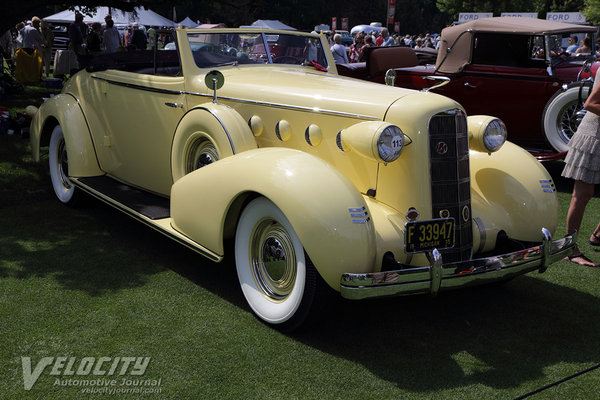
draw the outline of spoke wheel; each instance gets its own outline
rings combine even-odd
[[[548,143],[558,152],[567,151],[569,142],[579,126],[580,120],[577,114],[583,107],[579,100],[580,83],[573,83],[564,91],[560,91],[554,94],[545,107],[543,114],[543,130]],[[586,88],[583,91],[584,96],[582,100],[585,101],[589,92]]]
[[[560,138],[564,143],[568,143],[570,141],[577,129],[580,121],[577,118],[577,112],[581,111],[584,107],[577,101],[573,101],[564,105],[558,113],[558,117],[556,123],[556,128],[558,132]]]

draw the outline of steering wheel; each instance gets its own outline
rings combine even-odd
[[[292,56],[279,56],[281,57],[276,57],[272,59],[272,62],[275,63],[292,64],[296,64],[298,65],[302,63],[302,62],[303,61],[296,57]]]

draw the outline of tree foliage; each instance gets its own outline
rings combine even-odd
[[[311,30],[317,24],[331,24],[331,17],[337,17],[339,29],[343,18],[349,18],[349,26],[379,22],[386,24],[386,0],[371,1],[337,0],[206,0],[63,0],[59,3],[45,0],[29,0],[19,4],[19,7],[5,7],[0,16],[0,31],[4,31],[22,20],[29,19],[34,15],[43,17],[73,6],[109,6],[129,11],[138,6],[146,6],[171,19],[173,6],[176,6],[177,20],[182,20],[187,16],[202,22],[223,22],[229,26],[249,25],[257,19],[276,19],[302,30]],[[541,18],[545,18],[545,13],[551,11],[571,12],[584,10],[589,21],[600,23],[600,0],[396,0],[396,9],[395,20],[400,22],[400,34],[411,33],[438,32],[450,22],[457,20],[459,12],[493,12],[496,16],[503,12],[537,12]]]
[[[586,20],[591,23],[595,25],[600,25],[600,0],[585,0],[585,4],[584,13],[586,16]]]

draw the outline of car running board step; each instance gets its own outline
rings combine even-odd
[[[107,196],[115,202],[123,205],[130,209],[135,211],[153,220],[161,219],[170,217],[170,200],[166,198],[146,192],[131,186],[124,184],[106,176],[100,176],[96,177],[92,177],[76,178],[77,182]]]

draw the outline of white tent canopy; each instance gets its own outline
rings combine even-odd
[[[136,7],[135,12],[127,12],[114,8],[110,9],[113,21],[118,25],[128,25],[135,22],[140,25],[149,26],[166,26],[173,27],[177,25],[174,22],[149,9],[145,9],[141,7]],[[50,23],[70,23],[75,21],[75,11],[69,10],[65,10],[56,14],[43,18]],[[85,23],[90,23],[97,22],[104,23],[105,16],[109,14],[109,7],[97,7],[95,13],[90,16],[82,12]],[[76,7],[77,11],[80,8]]]
[[[180,25],[183,27],[192,28],[197,26],[198,24],[198,22],[192,20],[188,17],[186,17],[186,18],[178,23],[178,25]]]
[[[240,26],[240,28],[265,28],[269,29],[288,30],[296,30],[296,29],[281,22],[277,20],[257,20],[251,24],[253,25]]]

